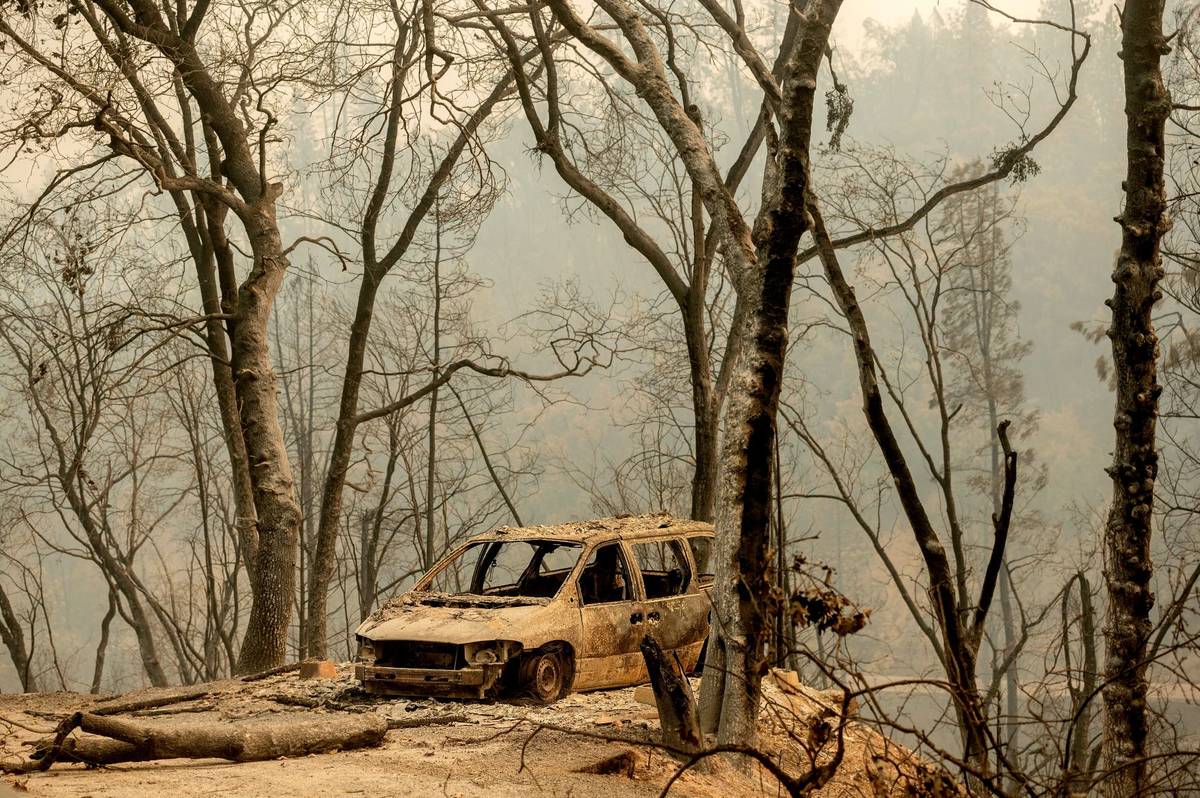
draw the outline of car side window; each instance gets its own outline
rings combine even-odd
[[[676,540],[665,540],[639,543],[633,545],[634,553],[642,575],[646,598],[651,599],[663,598],[683,594],[686,590],[689,582],[690,570],[680,542]]]
[[[688,537],[689,545],[696,568],[698,581],[703,585],[711,584],[715,580],[714,566],[712,560],[712,554],[713,538],[709,536],[698,536]]]
[[[615,542],[598,546],[593,552],[581,573],[578,582],[582,604],[590,605],[632,600],[632,594],[629,570],[619,544]]]

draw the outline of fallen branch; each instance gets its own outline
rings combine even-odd
[[[140,710],[129,713],[132,717],[157,717],[169,715],[189,713],[199,713],[213,711],[217,709],[216,705],[212,702],[207,701],[190,706],[177,706],[177,705]]]
[[[298,671],[301,666],[300,662],[283,665],[261,672],[240,677],[241,682],[253,682],[269,678],[275,676]]]
[[[211,692],[207,690],[183,692],[130,701],[103,704],[90,708],[86,714],[102,716],[108,716],[167,706],[208,697]]]
[[[466,714],[449,714],[431,718],[387,718],[387,726],[389,730],[397,729],[414,728],[437,725],[445,725],[470,721]]]

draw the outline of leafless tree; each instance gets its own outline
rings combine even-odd
[[[431,220],[435,217],[440,236],[443,226],[472,232],[486,215],[501,187],[483,148],[490,118],[512,94],[512,80],[506,71],[475,57],[470,39],[452,23],[457,10],[444,4],[435,11],[429,2],[394,3],[338,16],[340,29],[327,46],[342,49],[338,60],[348,62],[331,72],[330,101],[342,109],[332,144],[339,156],[327,167],[337,182],[349,181],[357,193],[345,199],[352,219],[343,228],[357,240],[362,266],[357,302],[350,326],[334,437],[328,456],[308,583],[303,633],[305,654],[326,655],[327,599],[335,564],[337,539],[342,520],[344,486],[360,421],[359,401],[365,358],[377,298],[386,278],[402,261],[432,255]],[[442,364],[436,357],[430,369],[429,402],[435,409]],[[382,28],[389,31],[388,58],[380,58],[374,40]]]
[[[287,47],[289,6],[216,6],[204,1],[165,10],[142,0],[129,4],[103,1],[71,7],[65,14],[43,4],[6,3],[0,17],[0,35],[6,43],[6,73],[19,76],[23,86],[39,86],[5,116],[6,148],[39,147],[68,139],[79,156],[66,161],[10,231],[10,237],[77,186],[82,202],[104,202],[130,186],[163,193],[191,258],[207,320],[207,337],[237,495],[245,556],[253,598],[238,668],[252,672],[283,661],[290,621],[299,516],[292,475],[279,424],[268,327],[272,304],[286,272],[291,246],[284,245],[277,216],[283,185],[271,178],[268,155],[278,117],[270,110],[280,77],[303,73],[308,64]],[[200,34],[227,42],[226,48],[197,46]],[[248,248],[248,267],[239,278],[236,260]],[[49,43],[40,31],[60,31],[58,43]],[[239,226],[232,238],[225,225],[234,218]]]
[[[5,303],[0,336],[14,367],[8,376],[11,390],[24,399],[28,409],[29,438],[23,450],[8,454],[9,488],[27,492],[31,501],[21,512],[31,531],[42,528],[37,519],[58,517],[74,544],[74,555],[93,562],[120,601],[117,609],[136,635],[144,670],[152,685],[165,686],[169,679],[154,630],[155,600],[134,565],[139,552],[179,500],[177,492],[157,486],[149,473],[173,456],[169,445],[160,438],[162,419],[148,412],[146,375],[161,345],[129,346],[128,336],[138,337],[130,312],[105,288],[112,275],[96,265],[104,242],[73,219],[49,229],[46,238],[33,244],[25,265],[26,289]],[[37,531],[45,545],[56,546],[49,537]]]
[[[950,684],[964,746],[963,762],[970,777],[986,784],[991,778],[990,751],[994,750],[983,699],[977,683],[976,665],[990,607],[1003,565],[1015,494],[1017,456],[1009,444],[1006,421],[996,427],[997,445],[1003,455],[1003,479],[999,507],[992,517],[994,538],[978,590],[969,589],[961,528],[953,494],[953,469],[947,433],[955,411],[946,401],[946,380],[934,335],[938,309],[919,287],[924,284],[938,291],[937,277],[931,285],[914,272],[898,280],[910,286],[907,298],[929,355],[925,367],[942,436],[927,449],[898,389],[880,368],[880,355],[872,343],[868,322],[855,291],[842,272],[835,240],[814,197],[808,207],[814,218],[814,239],[825,277],[852,340],[866,420],[896,488],[896,494],[920,552],[928,582],[933,624],[924,628],[936,648]],[[1074,103],[1079,70],[1090,48],[1090,39],[1072,25],[1042,20],[1034,23],[1061,30],[1069,39],[1072,59],[1065,92],[1060,95],[1059,111],[1036,136],[1023,135],[1019,143],[998,154],[992,169],[1002,166],[1018,177],[1028,177],[1028,147],[1049,134]],[[949,557],[933,519],[936,512],[927,507],[906,452],[889,417],[888,402],[901,418],[901,427],[916,444],[919,457],[940,489],[954,555]],[[881,229],[901,233],[923,223],[925,216],[898,220],[885,202]],[[956,195],[986,185],[995,179],[990,171],[974,179],[952,184]],[[894,244],[876,244],[897,254],[899,263],[916,264],[902,237]],[[947,200],[940,189],[930,194],[920,208]],[[915,606],[911,597],[906,599],[911,609]],[[1010,767],[1001,755],[1002,768]],[[854,240],[857,233],[842,239]]]

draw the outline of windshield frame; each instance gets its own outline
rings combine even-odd
[[[486,547],[498,543],[527,543],[533,545],[551,543],[577,547],[579,551],[578,557],[549,601],[557,600],[568,586],[573,585],[584,556],[589,551],[589,547],[584,541],[566,537],[538,537],[489,537],[472,539],[449,552],[416,582],[409,592],[442,592],[430,590],[430,586],[439,575],[474,546],[478,545]],[[487,598],[491,594],[463,592],[444,595],[457,595]],[[472,566],[472,580],[474,577],[474,569],[479,565],[475,562]],[[531,600],[545,597],[535,597],[519,596]]]

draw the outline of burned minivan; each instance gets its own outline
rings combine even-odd
[[[571,692],[634,685],[648,680],[639,642],[651,633],[666,650],[675,650],[687,670],[695,667],[707,634],[713,533],[711,525],[658,514],[611,518],[552,526],[501,527],[473,538],[440,561],[406,593],[392,599],[364,621],[357,630],[356,678],[372,693],[480,698],[521,694],[549,703]]]

